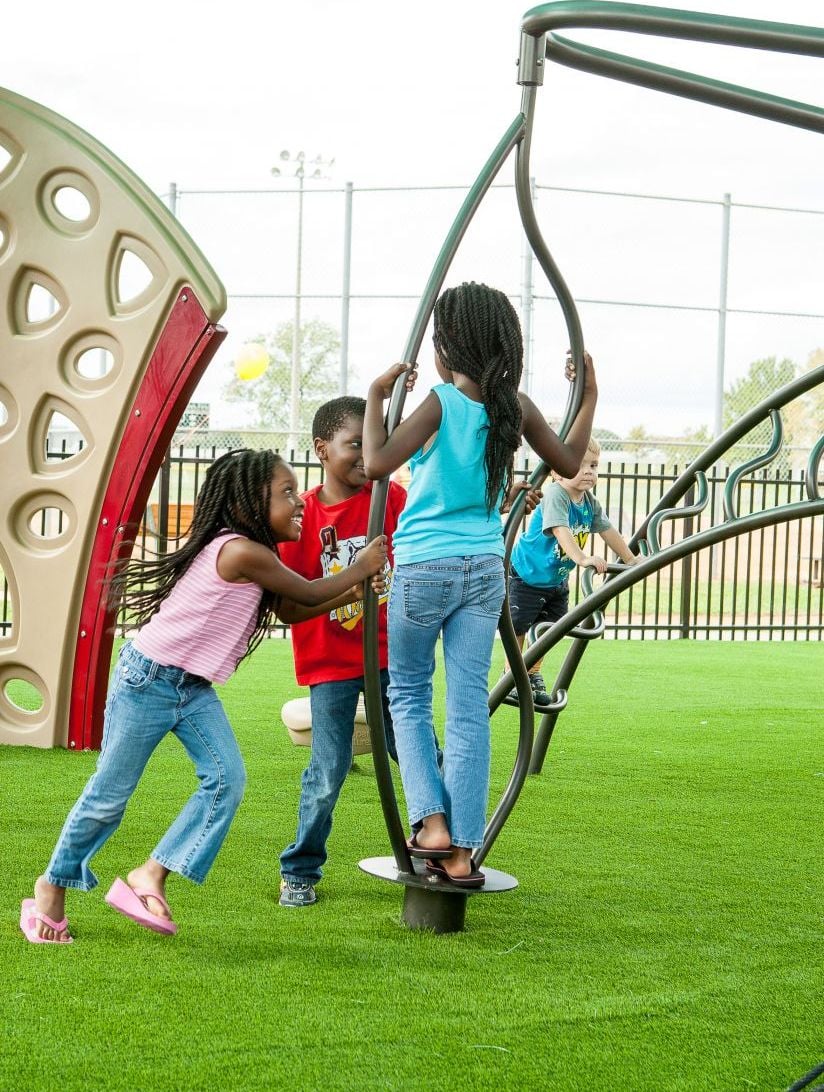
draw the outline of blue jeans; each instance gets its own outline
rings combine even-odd
[[[429,562],[396,566],[390,595],[388,623],[390,686],[389,695],[401,771],[410,822],[415,823],[432,814],[444,813],[454,846],[477,849],[483,842],[489,786],[490,748],[488,682],[494,638],[504,598],[503,560],[495,554],[471,557],[444,558]],[[443,767],[439,769],[433,731],[432,688],[437,638],[442,634],[446,677],[446,716]]]
[[[314,884],[320,880],[327,857],[326,845],[332,826],[333,811],[352,763],[354,724],[358,699],[364,688],[364,678],[360,676],[352,679],[316,684],[310,687],[310,702],[312,722],[311,760],[303,772],[296,839],[280,854],[281,875]],[[394,735],[387,697],[388,672],[384,669],[380,675],[387,748],[391,757],[397,761]]]
[[[150,856],[163,866],[202,884],[225,838],[246,786],[243,761],[225,712],[210,682],[176,667],[158,665],[126,643],[121,650],[107,699],[102,747],[96,769],[67,818],[44,876],[55,885],[88,891],[99,882],[90,868],[90,860],[117,828],[152,752],[170,730],[177,736],[193,763],[200,784]]]

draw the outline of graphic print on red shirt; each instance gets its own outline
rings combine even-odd
[[[365,545],[372,486],[371,482],[354,496],[336,505],[323,505],[318,499],[320,485],[303,494],[305,504],[300,540],[295,543],[281,543],[278,548],[280,560],[308,580],[340,572],[351,565],[360,549]],[[299,685],[311,685],[363,676],[362,626],[363,604],[360,600],[291,626],[296,675]],[[387,667],[386,604],[393,563],[392,536],[406,499],[405,489],[390,480],[383,531],[388,536],[387,592],[381,596],[378,617],[379,667]]]
[[[320,555],[323,577],[334,575],[352,565],[360,551],[366,544],[366,535],[361,535],[339,540],[335,524],[330,524],[320,528],[319,537],[321,550]],[[347,630],[352,630],[363,617],[363,601],[362,600],[334,608],[329,615],[330,621],[337,621]],[[392,569],[388,559],[383,569],[386,580],[386,589],[379,599],[379,606],[387,602],[391,585]]]

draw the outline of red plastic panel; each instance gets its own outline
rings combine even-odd
[[[68,747],[75,749],[98,748],[102,739],[103,717],[114,635],[115,614],[106,607],[105,578],[113,562],[129,554],[154,481],[181,415],[202,375],[227,332],[222,327],[211,324],[190,287],[182,288],[159,338],[134,403],[114,463],[101,511],[82,602],[69,709]]]

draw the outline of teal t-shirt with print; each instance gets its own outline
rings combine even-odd
[[[566,583],[570,572],[575,568],[575,562],[563,551],[552,531],[552,527],[567,526],[583,550],[591,533],[598,533],[612,527],[597,499],[591,493],[585,493],[580,504],[576,504],[565,489],[555,481],[546,490],[540,505],[533,514],[526,530],[517,541],[511,553],[511,566],[525,583],[538,587],[557,587]]]

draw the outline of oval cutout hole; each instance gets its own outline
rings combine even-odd
[[[72,222],[81,223],[89,219],[92,211],[91,205],[87,197],[77,188],[70,186],[61,186],[54,192],[53,203],[58,213]]]
[[[5,170],[12,158],[12,154],[0,140],[0,175]]]
[[[4,694],[9,703],[15,708],[26,713],[37,713],[43,708],[45,699],[36,686],[26,680],[19,678],[10,678],[4,686]]]
[[[67,522],[66,514],[60,509],[55,507],[46,507],[35,510],[28,519],[28,527],[32,534],[44,540],[56,539],[62,534]]]
[[[5,403],[0,399],[0,429],[7,424],[9,420],[9,414],[8,409]]]
[[[41,322],[55,315],[60,310],[60,304],[56,297],[41,284],[33,282],[30,286],[26,301],[26,318],[29,323],[36,323]]]
[[[114,356],[112,352],[102,347],[94,347],[86,350],[78,356],[75,365],[75,369],[82,378],[92,380],[106,377],[114,366]]]
[[[153,279],[152,272],[143,260],[131,250],[124,248],[120,256],[117,280],[117,296],[118,302],[125,304],[141,295],[151,283]]]

